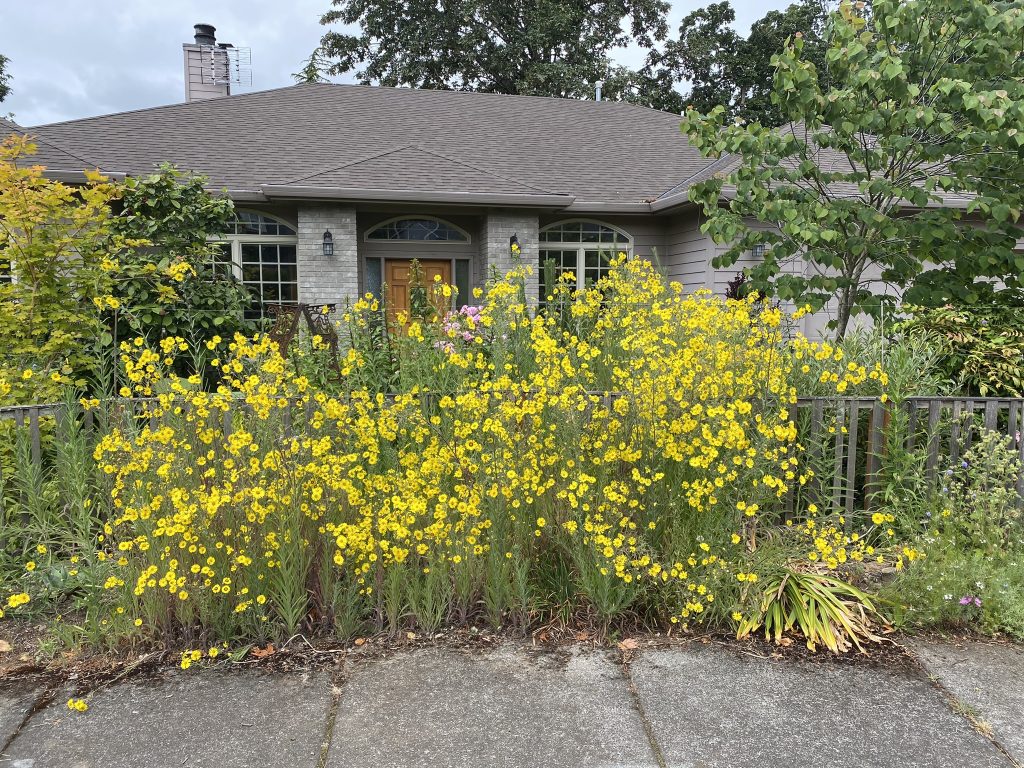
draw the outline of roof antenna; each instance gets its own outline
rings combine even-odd
[[[595,100],[599,102],[602,100],[602,87],[605,81],[599,80],[595,82],[596,87]]]

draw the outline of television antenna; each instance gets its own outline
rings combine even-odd
[[[252,85],[251,52],[250,47],[236,47],[228,43],[223,43],[215,45],[200,45],[200,53],[202,61],[201,69],[203,82],[208,84],[248,87]]]

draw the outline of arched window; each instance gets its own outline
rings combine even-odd
[[[232,276],[240,280],[250,292],[252,300],[245,313],[248,319],[260,319],[268,315],[267,306],[275,304],[294,304],[298,302],[297,247],[297,236],[294,226],[261,212],[238,210],[229,232],[216,239],[220,247],[213,266],[219,274]]]
[[[469,235],[459,227],[437,218],[417,216],[418,217],[399,217],[382,222],[371,228],[364,237],[368,241],[448,242],[468,243],[470,239]]]
[[[619,252],[632,253],[633,240],[627,233],[612,226],[591,220],[575,219],[552,224],[540,230],[540,267],[542,300],[549,294],[560,275],[567,273],[572,274],[575,284],[581,287],[594,284],[607,273],[612,260]]]

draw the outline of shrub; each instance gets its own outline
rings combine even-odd
[[[202,369],[207,353],[205,342],[218,335],[230,338],[237,332],[253,330],[242,316],[250,298],[245,288],[235,277],[218,272],[213,265],[219,246],[209,239],[228,231],[234,209],[230,198],[211,195],[205,188],[207,177],[183,173],[166,163],[151,175],[127,179],[120,191],[121,210],[114,222],[115,230],[127,238],[148,243],[122,255],[120,268],[130,279],[118,280],[113,294],[120,307],[108,315],[115,341],[142,336],[152,345],[168,335],[188,338],[190,359],[176,359],[176,368],[183,376]]]
[[[993,302],[969,306],[946,306],[935,308],[905,307],[910,317],[900,325],[901,332],[913,341],[931,346],[938,351],[937,367],[945,376],[954,381],[969,395],[1024,397],[1024,327],[1020,297],[1013,293],[1015,301]]]
[[[1013,440],[995,432],[983,431],[979,440],[964,456],[962,462],[945,470],[941,493],[934,497],[922,523],[924,529],[918,545],[924,552],[925,557],[901,575],[889,590],[895,598],[906,605],[905,622],[915,625],[951,625],[970,626],[989,631],[1004,631],[1024,638],[1024,527],[1021,523],[1021,501],[1015,487],[1020,466],[1019,449]]]
[[[299,631],[350,633],[366,622],[388,629],[480,620],[525,627],[535,620],[591,618],[602,628],[627,615],[659,623],[726,620],[746,603],[741,589],[758,581],[758,529],[775,527],[784,496],[802,481],[794,421],[793,357],[780,310],[703,295],[684,296],[679,284],[666,284],[648,262],[618,260],[604,280],[567,298],[558,312],[532,314],[525,303],[522,270],[489,284],[481,309],[431,321],[400,317],[400,330],[388,336],[387,378],[376,378],[381,306],[368,297],[347,312],[340,335],[353,345],[343,352],[338,391],[317,389],[265,336],[235,338],[223,359],[213,361],[224,381],[214,393],[166,374],[181,338],[165,338],[155,350],[140,339],[123,347],[122,366],[134,393],[153,396],[137,417],[118,419],[94,453],[114,507],[95,556],[109,568],[103,578],[105,638],[177,639],[188,643],[270,639]],[[724,605],[714,594],[714,584],[726,584]],[[801,526],[794,546],[808,547]]]
[[[97,371],[94,347],[102,332],[101,309],[113,284],[116,255],[130,243],[115,233],[111,205],[119,196],[119,188],[97,173],[87,174],[88,183],[77,188],[43,178],[41,167],[25,165],[36,148],[26,137],[13,135],[0,142],[0,333],[4,340],[4,354],[0,361],[0,405],[22,402],[53,402],[68,383],[84,386]]]

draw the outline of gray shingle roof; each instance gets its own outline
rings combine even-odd
[[[73,154],[45,140],[36,134],[35,129],[27,129],[8,119],[0,117],[0,140],[13,133],[28,133],[34,135],[34,142],[37,146],[37,151],[31,158],[31,164],[40,164],[52,169],[81,171],[87,169],[91,170],[96,168],[97,164],[79,156]]]
[[[255,191],[266,185],[392,189],[525,194],[571,194],[579,201],[609,204],[634,204],[655,198],[697,173],[709,163],[682,136],[679,116],[627,104],[521,96],[328,84],[298,86],[34,127],[29,132],[104,170],[142,175],[164,160],[210,176],[212,186]]]

